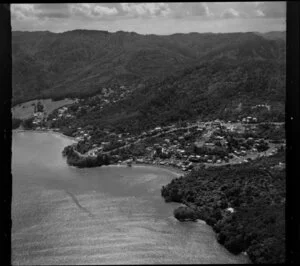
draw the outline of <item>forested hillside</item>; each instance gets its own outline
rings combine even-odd
[[[161,82],[150,85],[135,91],[131,97],[110,106],[100,113],[96,111],[87,114],[81,117],[82,123],[113,127],[124,131],[136,131],[176,122],[180,120],[192,120],[198,118],[202,120],[223,119],[232,120],[241,119],[246,116],[253,116],[258,117],[260,121],[284,121],[285,91],[285,63],[273,60],[248,59],[234,60],[225,57],[206,61],[193,68],[187,69],[179,75],[170,77]],[[262,104],[268,104],[270,108],[256,107]]]
[[[253,33],[237,33],[219,34],[205,33],[175,34],[167,36],[149,35],[142,35],[131,32],[121,32],[111,33],[104,31],[75,30],[62,33],[40,32],[13,32],[12,45],[13,71],[13,104],[35,99],[48,97],[55,98],[70,96],[85,96],[95,94],[105,86],[109,86],[113,84],[124,85],[130,85],[137,88],[140,83],[152,90],[152,85],[163,80],[170,75],[177,76],[186,68],[193,68],[198,65],[204,65],[205,68],[217,67],[210,63],[212,59],[229,59],[234,61],[247,60],[253,67],[257,66],[251,61],[266,63],[271,60],[284,61],[285,55],[285,41],[280,38],[266,38]],[[223,80],[215,80],[214,82],[223,82]],[[234,75],[239,78],[237,71]],[[201,90],[206,90],[204,85]]]
[[[227,249],[233,253],[238,254],[243,251],[247,252],[249,257],[253,263],[285,263],[285,257],[285,168],[280,167],[280,163],[285,162],[285,152],[282,151],[270,157],[260,158],[249,163],[241,165],[229,165],[221,167],[214,167],[197,169],[182,177],[175,179],[165,187],[162,188],[162,195],[166,201],[171,201],[185,203],[193,207],[196,217],[204,220],[211,225],[217,234],[218,242],[224,245]]]

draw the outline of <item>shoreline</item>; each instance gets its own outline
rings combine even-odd
[[[136,166],[145,167],[149,167],[148,166],[157,168],[167,170],[175,174],[176,174],[177,177],[181,176],[187,173],[188,172],[185,172],[175,167],[167,165],[148,164],[146,163],[134,163],[131,165]]]
[[[218,167],[228,165],[235,165],[243,163],[246,159],[250,158],[253,160],[259,158],[261,153],[265,153],[270,151],[274,149],[274,147],[269,147],[269,148],[266,152],[262,152],[253,157],[254,156],[248,156],[244,158],[239,161],[230,160],[230,162],[224,163],[202,163],[207,167]],[[43,130],[38,130],[28,129],[30,130],[23,129],[17,128],[19,129],[14,129],[11,131],[20,132],[24,132],[49,133],[56,134],[60,136],[68,139],[74,142],[74,143],[78,143],[78,139],[77,141],[75,137],[68,136],[59,131],[55,131],[51,129]],[[175,173],[178,177],[182,175],[184,175],[188,173],[176,167],[168,165],[162,165],[153,163],[140,163],[132,162],[133,165],[136,165],[153,166],[158,168],[170,170],[170,171]],[[123,162],[121,164],[115,163],[109,165],[115,165],[117,166],[122,164],[127,165],[125,164],[127,163]],[[270,155],[265,155],[266,157]],[[93,166],[96,167],[98,166]]]
[[[61,132],[52,130],[34,130],[18,129],[13,129],[12,132],[25,132],[42,133],[47,133],[56,134],[62,137],[67,138],[70,140],[74,141],[75,142],[79,142],[73,137],[72,137],[65,135]]]
[[[132,167],[129,168],[139,167],[143,168],[144,167],[152,167],[158,169],[165,170],[173,174],[175,176],[171,179],[175,179],[188,173],[180,169],[173,166],[156,164],[146,163],[136,163],[132,162]],[[67,138],[74,141],[75,143],[75,138],[67,136],[60,132],[51,130],[31,130],[19,129],[15,129],[12,131],[19,133],[24,132],[43,133],[47,133],[56,134],[62,137]],[[95,167],[121,167],[128,168],[127,163],[123,163],[117,164],[115,163],[113,164],[98,166]],[[209,225],[206,220],[202,219],[197,219],[196,221],[207,224],[214,232],[216,240],[217,238],[217,233],[214,231],[213,226]],[[193,209],[193,206],[191,205],[187,202],[177,202],[182,205]],[[222,244],[218,244],[223,247],[231,254],[234,254],[227,249]],[[249,259],[248,255],[243,253],[242,251],[243,256],[245,256]],[[77,168],[79,167],[73,166]],[[164,199],[164,197],[161,198]]]
[[[138,163],[134,163],[133,162],[132,167],[154,167],[154,168],[166,170],[170,172],[176,176],[175,178],[179,177],[187,173],[181,170],[171,166],[160,165],[154,164]],[[115,167],[128,167],[126,163],[122,163],[118,164],[112,164],[106,166],[108,167],[110,166]],[[101,165],[100,167],[102,167]]]
[[[132,165],[140,167],[155,167],[155,168],[167,170],[171,172],[177,177],[179,177],[187,173],[175,167],[167,165],[162,165],[147,163],[133,163]],[[32,130],[18,129],[14,129],[13,132],[24,132],[43,133],[47,133],[56,134],[62,137],[67,138],[75,142],[77,142],[77,140],[73,137],[68,136],[63,134],[62,132],[51,130]],[[106,166],[112,166],[117,167],[121,166],[124,167],[128,167],[126,163],[122,163],[118,164],[110,164]],[[100,167],[104,167],[102,166],[97,166]]]

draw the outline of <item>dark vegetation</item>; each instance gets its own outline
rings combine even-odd
[[[33,121],[34,119],[32,116],[31,118],[25,119],[23,120],[22,125],[24,128],[25,129],[30,130],[28,129],[33,129],[34,127]]]
[[[161,82],[153,84],[137,90],[129,97],[105,108],[101,113],[95,109],[81,115],[77,121],[82,127],[91,124],[104,128],[113,128],[117,133],[128,132],[139,132],[159,125],[163,126],[180,121],[192,120],[197,118],[203,120],[221,119],[235,121],[247,116],[253,116],[258,117],[260,121],[284,121],[285,77],[283,63],[255,60],[238,61],[225,59],[218,59],[203,63],[199,66],[174,77],[170,77]],[[271,106],[271,110],[264,108],[251,108],[258,103],[267,103]]]
[[[195,211],[191,208],[190,207],[186,207],[180,206],[174,210],[174,217],[180,221],[187,221],[191,220],[194,221],[196,219],[196,215]]]
[[[44,107],[42,103],[39,101],[38,100],[37,104],[34,104],[34,112],[43,112],[44,111]]]
[[[111,33],[103,31],[75,30],[62,33],[40,32],[12,32],[13,88],[13,105],[34,99],[43,98],[61,99],[65,97],[87,97],[97,94],[103,88],[114,84],[125,85],[133,85],[137,87],[144,87],[156,81],[160,81],[172,74],[178,73],[188,67],[217,58],[221,58],[237,60],[258,60],[262,64],[270,60],[285,60],[285,40],[278,38],[267,39],[254,33],[200,34],[196,33],[184,34],[175,34],[168,36],[142,35],[130,32],[121,32]],[[221,85],[230,90],[231,85],[238,88],[239,84],[233,84],[229,83]],[[276,80],[270,79],[272,87],[276,86]],[[237,72],[235,83],[238,82],[239,76]],[[206,89],[201,85],[199,89]],[[265,89],[269,89],[268,85]]]
[[[13,118],[12,119],[12,129],[16,129],[19,128],[20,124],[21,126],[22,120],[21,119]]]
[[[211,225],[217,234],[218,241],[226,247],[231,252],[237,254],[246,250],[253,263],[285,263],[285,169],[277,167],[279,163],[285,162],[285,152],[282,151],[270,157],[261,158],[245,164],[237,165],[203,168],[195,170],[183,177],[175,179],[169,184],[161,189],[162,195],[166,201],[180,202],[192,207],[196,213],[196,217],[204,220]],[[233,208],[234,212],[229,211],[229,207]],[[177,217],[175,218],[181,218],[176,212]],[[191,218],[195,217],[193,213]]]
[[[98,156],[94,157],[85,157],[80,155],[75,151],[74,150],[72,146],[68,146],[64,148],[63,152],[63,156],[67,156],[67,163],[70,165],[75,166],[79,168],[84,168],[100,166],[104,165],[108,165],[112,162],[109,156],[99,154]]]
[[[91,146],[82,141],[75,144],[77,145],[72,145],[65,147],[62,153],[67,159],[67,164],[81,168],[88,167],[93,167],[112,164],[117,163],[119,160],[124,161],[128,159],[131,159],[136,157],[145,155],[145,144],[141,143],[134,145],[130,145],[124,148],[119,149],[115,151],[110,152],[109,154],[105,154],[101,152],[97,156],[91,157],[93,156],[85,156],[81,155],[88,151]],[[118,147],[119,145],[115,146],[109,146],[104,149],[103,148],[103,152],[109,151],[114,149]]]
[[[257,132],[255,132],[255,135],[261,138],[269,139],[277,141],[285,138],[285,128],[283,127],[279,127],[275,125],[269,123],[259,124]]]
[[[82,107],[79,113],[76,109],[76,119],[54,123],[56,127],[60,127],[59,123],[76,128],[92,125],[101,131],[106,128],[119,133],[129,132],[138,134],[145,130],[161,125],[162,126],[182,121],[199,119],[207,121],[215,119],[221,119],[234,121],[249,116],[257,117],[260,121],[284,121],[285,91],[285,84],[284,63],[258,60],[240,61],[224,59],[218,59],[210,62],[204,62],[199,66],[174,77],[170,77],[161,82],[137,89],[126,99],[108,105],[100,111],[90,101],[85,101],[86,107]],[[258,133],[261,137],[276,137],[276,128],[266,125],[261,127]],[[271,106],[270,110],[263,107],[253,108],[254,105],[266,103]],[[73,108],[77,109],[80,104],[75,104]],[[282,138],[278,134],[278,139]]]

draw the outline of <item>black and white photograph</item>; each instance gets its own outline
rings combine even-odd
[[[11,161],[12,189],[11,214],[11,265],[129,265],[164,264],[270,264],[286,262],[286,60],[286,46],[287,2],[197,2],[41,3],[17,3],[9,5],[11,26],[11,124],[12,128]]]

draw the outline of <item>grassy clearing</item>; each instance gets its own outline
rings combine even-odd
[[[47,115],[49,114],[56,109],[61,107],[65,105],[71,104],[75,101],[71,99],[65,99],[57,101],[53,101],[52,99],[46,99],[38,100],[38,99],[19,104],[12,108],[12,116],[15,118],[21,119],[25,119],[29,118],[33,115],[34,111],[34,105],[35,103],[36,105],[39,100],[43,106],[44,104],[44,109]]]

